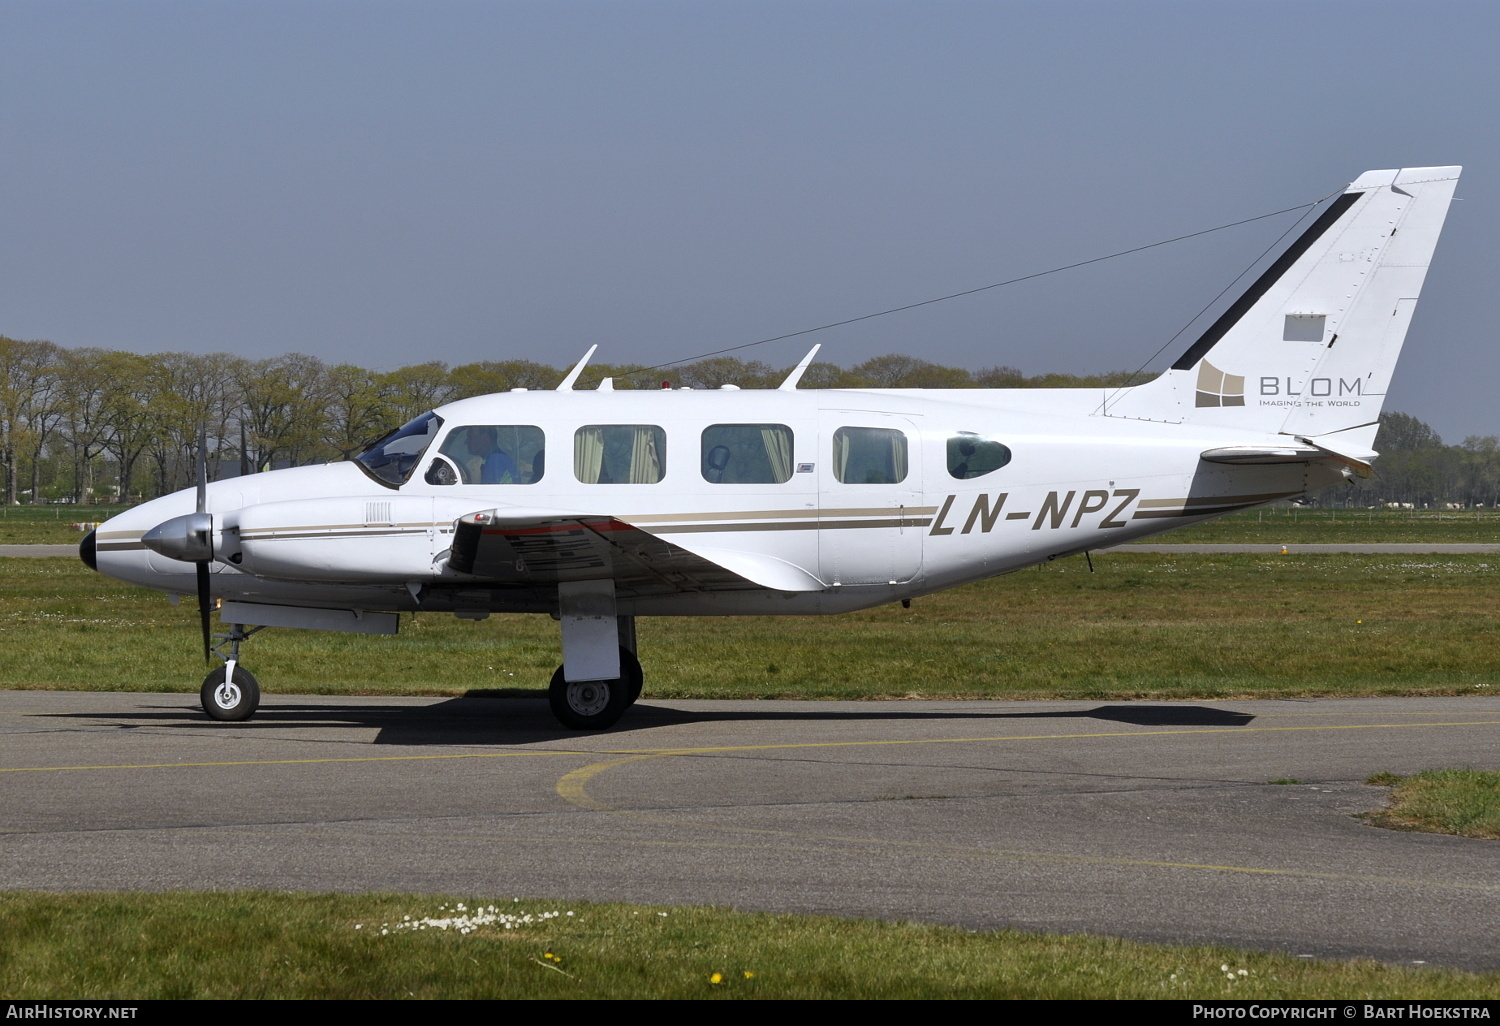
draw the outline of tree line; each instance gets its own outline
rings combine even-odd
[[[391,428],[448,401],[518,388],[555,389],[568,370],[528,360],[488,361],[454,366],[435,360],[383,372],[295,353],[256,361],[228,354],[140,354],[96,348],[69,348],[0,336],[0,473],[5,503],[125,501],[165,494],[191,484],[202,428],[210,478],[351,458]],[[1428,425],[1401,413],[1383,415],[1376,478],[1342,488],[1341,501],[1466,502],[1493,505],[1500,500],[1500,449],[1494,436],[1466,439],[1460,446],[1445,446]],[[1051,374],[1028,376],[1009,366],[970,371],[903,355],[887,355],[846,368],[830,363],[812,363],[800,382],[803,388],[1033,388],[1114,387],[1140,381],[1125,372],[1086,376]],[[693,387],[775,388],[791,369],[722,355],[661,371],[634,365],[590,365],[578,387],[589,387],[609,376],[617,388]]]

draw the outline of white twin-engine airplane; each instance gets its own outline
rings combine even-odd
[[[607,729],[641,694],[636,616],[839,613],[894,602],[1318,490],[1370,468],[1379,411],[1461,169],[1438,167],[1370,171],[1349,186],[1174,364],[1154,381],[1114,390],[796,390],[811,352],[777,390],[612,390],[573,390],[592,349],[554,392],[521,391],[456,401],[414,419],[351,461],[204,483],[200,453],[198,486],[141,505],[101,525],[80,547],[86,564],[115,578],[174,594],[198,594],[206,656],[213,599],[229,632],[218,636],[224,664],[203,681],[202,706],[216,720],[243,720],[255,713],[260,689],[238,660],[240,642],[264,626],[394,634],[402,611],[443,611],[477,621],[493,612],[548,613],[560,619],[562,659],[548,692],[554,714],[570,729]]]

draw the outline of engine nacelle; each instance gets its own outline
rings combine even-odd
[[[434,555],[447,549],[453,517],[435,520],[435,500],[431,497],[390,495],[291,500],[252,505],[225,516],[221,560],[254,575],[283,580],[361,582],[405,582],[432,578]]]

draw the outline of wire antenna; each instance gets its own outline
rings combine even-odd
[[[775,342],[861,322],[988,291],[1142,252],[1296,211],[1308,212],[1324,202],[1325,198],[1175,237],[977,287],[780,335],[740,344],[697,355],[629,371],[620,376],[631,377]]]

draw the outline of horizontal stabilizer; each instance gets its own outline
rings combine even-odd
[[[1305,462],[1325,458],[1328,454],[1313,446],[1291,446],[1269,447],[1247,445],[1218,447],[1204,451],[1200,458],[1207,462],[1234,465],[1269,465]]]
[[[1372,474],[1371,462],[1378,456],[1375,452],[1351,443],[1354,439],[1333,437],[1330,441],[1319,438],[1297,437],[1295,441],[1282,445],[1237,445],[1216,447],[1204,451],[1199,457],[1206,462],[1231,465],[1252,465],[1257,466],[1325,461],[1331,461],[1350,467],[1362,478]]]
[[[1299,441],[1316,447],[1326,453],[1350,463],[1368,468],[1378,454],[1353,431],[1347,431],[1317,436],[1299,436]]]

